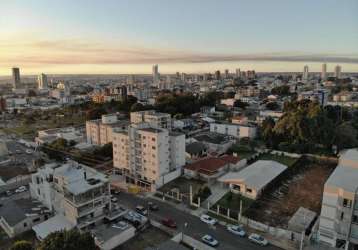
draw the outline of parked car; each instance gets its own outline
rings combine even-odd
[[[254,234],[252,234],[247,238],[251,241],[262,246],[264,246],[268,245],[268,241],[265,238],[258,234],[252,233]]]
[[[124,229],[128,228],[129,224],[124,221],[120,221],[116,223],[117,224],[112,225],[112,227],[117,228],[124,230]]]
[[[34,152],[32,150],[28,149],[26,151],[27,154],[32,154]]]
[[[159,209],[159,207],[155,204],[152,202],[148,202],[148,206],[151,211],[158,211]]]
[[[7,192],[6,190],[6,195],[9,196],[10,196],[14,193],[12,191],[8,190]]]
[[[111,201],[114,203],[118,202],[118,198],[114,197],[111,197]]]
[[[148,212],[147,209],[142,206],[137,206],[136,208],[136,212],[137,212],[142,215],[145,216],[149,213]]]
[[[111,194],[120,194],[120,191],[117,189],[112,188],[110,191]]]
[[[244,237],[246,234],[242,227],[243,226],[231,225],[227,225],[227,230],[232,233],[241,237]]]
[[[210,235],[205,235],[201,238],[202,242],[204,242],[206,244],[211,246],[214,247],[219,245],[219,243],[215,238]]]
[[[161,220],[161,223],[166,226],[170,228],[177,228],[177,224],[176,223],[173,219],[168,218],[164,218],[166,219]]]
[[[26,186],[21,186],[15,190],[15,193],[21,193],[26,191],[27,190]]]
[[[201,214],[200,220],[205,223],[212,225],[215,225],[217,222],[217,220],[209,216],[210,215],[203,214],[202,216]]]

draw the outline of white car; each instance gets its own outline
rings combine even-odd
[[[27,154],[32,154],[34,152],[32,150],[28,149],[26,151]]]
[[[204,235],[201,239],[203,242],[213,247],[217,246],[220,243],[217,240],[210,235]]]
[[[19,193],[27,191],[27,188],[25,186],[21,186],[15,190],[15,193]]]
[[[258,234],[254,234],[254,233],[252,234],[247,238],[251,241],[262,246],[264,246],[268,245],[268,241],[265,238]]]
[[[204,214],[202,215],[201,215],[200,219],[201,221],[210,225],[215,225],[217,222],[217,220],[205,214]]]
[[[228,231],[232,233],[241,237],[243,237],[247,234],[246,233],[243,229],[242,226],[232,225],[228,225],[227,228]]]

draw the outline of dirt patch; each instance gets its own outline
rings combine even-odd
[[[263,196],[253,203],[251,207],[246,211],[245,216],[272,226],[277,226],[286,228],[289,220],[300,206],[311,210],[319,214],[320,212],[324,184],[334,169],[336,165],[335,163],[327,162],[321,162],[305,159],[296,167],[298,171],[282,181],[274,188],[268,192],[265,192]]]
[[[17,176],[24,175],[30,174],[29,173],[29,171],[25,168],[17,166],[2,166],[4,167],[0,167],[0,176],[2,180],[6,181]]]

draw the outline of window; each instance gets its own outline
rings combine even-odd
[[[152,141],[156,141],[156,140],[153,136]]]
[[[356,224],[358,224],[358,215],[353,215],[352,222]]]
[[[24,223],[23,226],[26,227],[27,227],[27,223]]]
[[[142,136],[142,139],[146,139],[146,136]]]
[[[341,212],[341,214],[340,219],[343,220],[344,216],[344,212]]]
[[[152,171],[153,174],[156,174],[156,171]]]
[[[155,150],[157,148],[154,146],[152,146],[152,149]]]
[[[35,220],[34,218],[32,222],[35,223],[40,221],[42,219],[40,218],[36,218]]]
[[[352,200],[347,199],[343,199],[343,207],[351,208],[352,204]]]
[[[252,189],[248,188],[246,188],[246,192],[251,193],[252,193]]]

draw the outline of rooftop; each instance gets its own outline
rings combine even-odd
[[[259,160],[238,172],[230,172],[220,178],[219,177],[219,181],[230,183],[244,183],[248,186],[254,188],[258,190],[262,189],[264,187],[285,170],[287,169],[287,166],[274,161],[266,160]]]
[[[105,242],[116,236],[125,231],[129,229],[133,230],[134,231],[135,230],[132,225],[128,223],[123,221],[126,224],[120,225],[115,223],[105,224],[101,224],[96,226],[92,231],[97,241],[101,242]]]
[[[204,143],[198,142],[192,142],[194,143],[189,143],[191,144],[186,145],[186,152],[190,154],[198,154],[207,149],[207,148]]]
[[[63,230],[69,230],[75,227],[71,224],[64,215],[60,214],[57,214],[57,215],[43,222],[32,227],[36,234],[40,239],[43,239],[47,237],[50,233]]]
[[[72,163],[67,163],[60,167],[55,169],[54,178],[59,176],[65,178],[67,186],[66,187],[68,191],[75,195],[85,192],[93,188],[101,186],[108,181],[107,177],[103,174],[89,167],[74,162]]]
[[[346,167],[356,168],[358,172],[358,148],[353,148],[355,149],[349,149],[342,152],[340,157],[339,160],[339,166]]]
[[[331,186],[344,189],[346,191],[353,192],[353,193],[357,192],[358,184],[357,179],[358,181],[358,169],[354,168],[347,167],[337,166],[326,182],[324,186]]]
[[[0,217],[3,217],[10,226],[13,226],[27,218],[29,216],[41,213],[43,211],[48,210],[42,204],[37,201],[29,199],[20,199],[16,200],[9,200],[5,202],[1,202],[2,206],[0,206]]]
[[[288,223],[288,229],[294,231],[298,233],[301,233],[302,231],[308,229],[312,221],[316,218],[317,214],[314,212],[310,210],[303,207],[299,207],[299,208],[296,212],[291,218]]]

